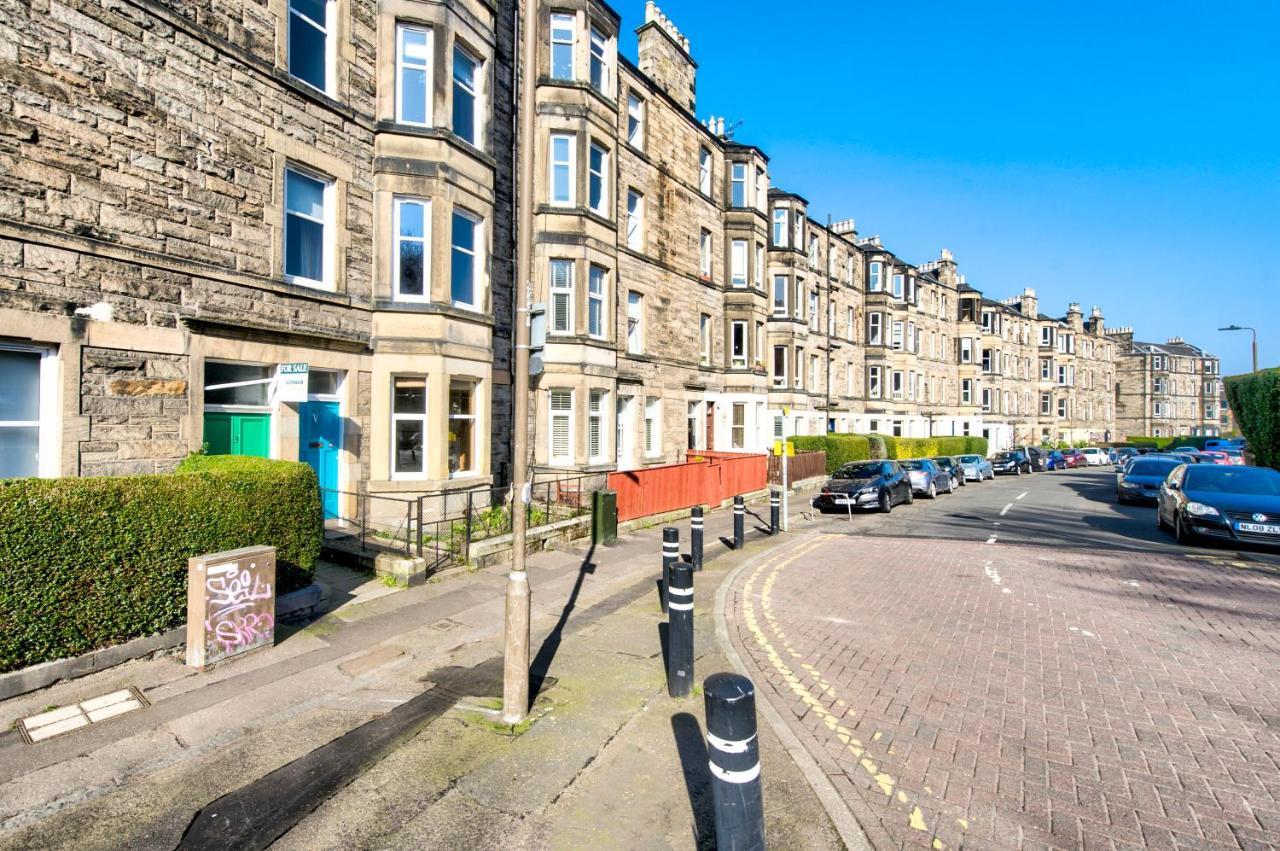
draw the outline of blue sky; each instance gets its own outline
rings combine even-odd
[[[1280,365],[1280,169],[1280,0],[1204,2],[905,2],[664,0],[658,4],[689,38],[698,69],[698,114],[744,121],[735,138],[766,150],[775,184],[808,197],[815,219],[854,217],[863,236],[879,233],[890,248],[911,262],[925,262],[949,247],[971,283],[998,298],[1035,287],[1045,313],[1061,315],[1070,301],[1102,306],[1109,325],[1133,325],[1140,339],[1162,341],[1175,333],[1220,355],[1227,374],[1249,369],[1249,335],[1215,330],[1232,323],[1259,327],[1261,365]],[[635,59],[634,29],[644,18],[640,0],[614,0],[624,19],[623,51]]]

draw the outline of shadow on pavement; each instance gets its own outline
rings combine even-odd
[[[694,822],[694,848],[710,851],[716,847],[713,804],[707,750],[698,719],[690,713],[679,713],[671,717],[672,731],[681,763],[682,772]]]
[[[570,595],[555,626],[544,640],[531,664],[529,693],[530,707],[534,704],[548,678],[547,675],[561,643],[564,629],[575,607],[586,577],[594,572],[596,567],[593,558],[595,547],[594,542],[585,555]]]

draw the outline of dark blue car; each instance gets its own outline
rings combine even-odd
[[[1158,526],[1172,531],[1179,543],[1188,544],[1199,538],[1280,548],[1280,472],[1269,468],[1198,464],[1177,466],[1159,491]]]
[[[1117,501],[1122,504],[1129,503],[1157,503],[1161,487],[1171,472],[1181,465],[1177,459],[1139,457],[1131,462],[1123,473],[1117,478]]]

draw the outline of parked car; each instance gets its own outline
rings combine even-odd
[[[1081,450],[1088,466],[1104,466],[1108,460],[1106,453],[1100,447],[1086,447]]]
[[[812,505],[822,513],[837,510],[848,510],[849,506],[879,510],[883,513],[888,513],[898,504],[910,504],[914,499],[910,480],[899,464],[893,461],[861,461],[847,464],[837,469],[823,486],[821,492],[813,498]]]
[[[1117,479],[1117,500],[1120,504],[1141,502],[1153,504],[1157,502],[1161,486],[1172,471],[1182,465],[1176,458],[1152,458],[1136,458]]]
[[[1229,450],[1242,451],[1246,448],[1246,441],[1242,438],[1211,438],[1204,441],[1204,448],[1207,450]]]
[[[1246,464],[1242,450],[1230,449],[1221,450],[1228,458],[1230,464],[1234,465],[1241,466]]]
[[[962,464],[959,458],[954,456],[940,456],[932,459],[939,467],[949,473],[954,481],[955,485],[962,487],[966,486],[967,480]]]
[[[989,479],[994,479],[995,473],[989,460],[980,455],[961,455],[959,459],[966,479],[980,482]]]
[[[1073,469],[1087,466],[1087,460],[1081,450],[1072,448],[1074,449],[1063,450],[1063,455],[1066,469]]]
[[[1030,465],[1026,457],[1020,451],[1001,451],[992,455],[989,460],[993,471],[995,475],[1006,474],[1020,475],[1024,472],[1030,472]]]
[[[1200,537],[1235,542],[1245,542],[1280,548],[1280,472],[1268,467],[1204,465],[1181,465],[1170,473],[1159,493],[1158,524],[1161,528],[1171,530],[1180,544],[1187,544]]]
[[[1120,447],[1115,450],[1115,457],[1114,461],[1116,472],[1122,472],[1129,460],[1139,455],[1138,450],[1131,447]]]
[[[1029,467],[1026,472],[1043,472],[1047,470],[1047,453],[1037,447],[1031,446],[1024,446],[1019,449],[1028,460]]]
[[[1202,458],[1207,458],[1209,463],[1221,465],[1229,465],[1232,463],[1227,453],[1220,451],[1206,450],[1199,453]]]
[[[900,462],[902,467],[907,471],[914,493],[929,499],[934,499],[941,492],[952,493],[954,489],[954,483],[949,473],[941,469],[931,459],[908,459]]]
[[[1062,452],[1058,450],[1048,450],[1046,454],[1047,456],[1046,466],[1048,470],[1061,470],[1066,469],[1066,461]]]
[[[1172,449],[1171,451],[1175,453],[1189,453],[1193,454],[1200,451],[1198,447],[1190,446],[1180,446]]]

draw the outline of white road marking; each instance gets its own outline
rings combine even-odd
[[[998,538],[997,534],[993,534],[986,540],[986,544],[993,544],[997,542]]]
[[[1000,516],[1006,516],[1013,506],[1013,503],[1008,503],[1000,512]]]
[[[1015,498],[1019,501],[1025,498],[1028,494],[1029,493],[1025,491]]]

